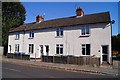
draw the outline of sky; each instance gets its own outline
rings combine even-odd
[[[83,10],[86,16],[86,14],[92,14],[96,13],[105,12],[109,11],[110,13],[111,20],[115,20],[115,22],[116,23],[112,24],[112,35],[117,35],[118,33],[118,2],[22,2],[22,3],[26,10],[26,18],[25,23],[35,22],[36,20],[36,16],[39,15],[43,15],[45,16],[45,20],[49,20],[59,18],[74,16],[76,15],[76,12],[75,11],[77,7],[81,7]]]

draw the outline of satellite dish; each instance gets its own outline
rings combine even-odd
[[[112,19],[111,24],[114,24],[115,22],[115,20],[113,20]]]

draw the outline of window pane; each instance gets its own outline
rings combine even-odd
[[[31,47],[30,49],[31,45],[30,43],[29,45],[29,54],[31,51],[30,52]]]
[[[19,43],[18,45],[18,53],[19,51]]]
[[[58,37],[59,35],[59,31],[57,29],[56,33]]]
[[[34,44],[29,44],[29,53],[34,53]]]
[[[107,61],[108,57],[107,55],[102,55],[102,57],[103,61]]]
[[[107,54],[108,53],[107,50],[108,52],[108,47],[106,46],[102,46],[102,53]]]
[[[19,52],[19,44],[15,44],[15,51]]]
[[[85,48],[85,44],[82,44],[82,48]]]
[[[61,31],[61,36],[63,36],[63,31]]]
[[[60,54],[63,54],[63,48],[60,48]]]
[[[60,31],[60,35],[63,36],[63,28],[61,28]]]
[[[31,37],[31,30],[29,33],[29,37]]]
[[[34,53],[34,45],[32,43],[32,53]]]
[[[61,45],[60,43],[60,47],[63,47],[62,43]]]
[[[15,51],[17,51],[17,45],[15,43]]]
[[[49,50],[49,46],[46,46],[46,51],[48,54]]]
[[[55,45],[58,47],[59,47],[59,44]]]
[[[19,39],[19,32],[16,32],[16,39]]]
[[[82,35],[85,35],[85,28],[83,28],[82,31]]]
[[[85,48],[82,48],[82,55],[85,55]]]
[[[34,32],[32,32],[32,37],[34,37]]]
[[[82,55],[85,55],[85,46],[87,45],[83,44],[82,45]]]
[[[59,54],[59,47],[56,47],[56,53]]]
[[[90,55],[90,44],[86,44],[86,55]]]
[[[89,34],[89,27],[86,27],[86,34]]]

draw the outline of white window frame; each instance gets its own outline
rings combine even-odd
[[[29,31],[29,37],[30,39],[34,38],[34,31]]]
[[[64,32],[63,28],[57,28],[56,31],[56,37],[63,37],[64,33]],[[62,34],[61,35],[61,33],[62,33]],[[57,36],[57,34],[58,34],[58,35]]]
[[[29,49],[28,47],[29,51],[27,51],[31,54],[35,53],[34,52],[34,44],[29,44]]]
[[[82,52],[81,50],[82,56],[83,56],[90,56],[91,54],[91,44],[89,44],[90,46],[90,52],[89,50],[90,54],[88,55],[87,55],[86,51],[87,53],[87,50],[86,45],[88,44],[83,44],[81,45],[82,49],[82,51],[84,47],[85,49],[85,55],[82,53]],[[84,45],[84,46],[83,47],[83,45]]]
[[[20,44],[15,44],[15,52],[19,52],[19,47],[20,49],[19,45]]]
[[[81,36],[90,36],[90,27],[87,25],[85,25],[81,27]],[[88,32],[88,33],[87,34],[87,32]]]
[[[61,56],[61,53],[63,56],[63,48],[64,50],[63,44],[56,44],[56,54],[60,54]],[[57,53],[57,46],[59,49],[59,53]],[[61,52],[60,50],[62,49],[62,53]]]
[[[20,37],[20,32],[16,32],[16,38],[15,38],[17,41]]]

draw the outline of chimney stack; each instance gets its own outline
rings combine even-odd
[[[83,12],[82,8],[78,7],[76,10],[76,17],[80,17],[84,16],[84,12]]]
[[[44,21],[44,17],[42,16],[38,16],[40,15],[36,16],[36,22],[38,22],[39,23]]]

